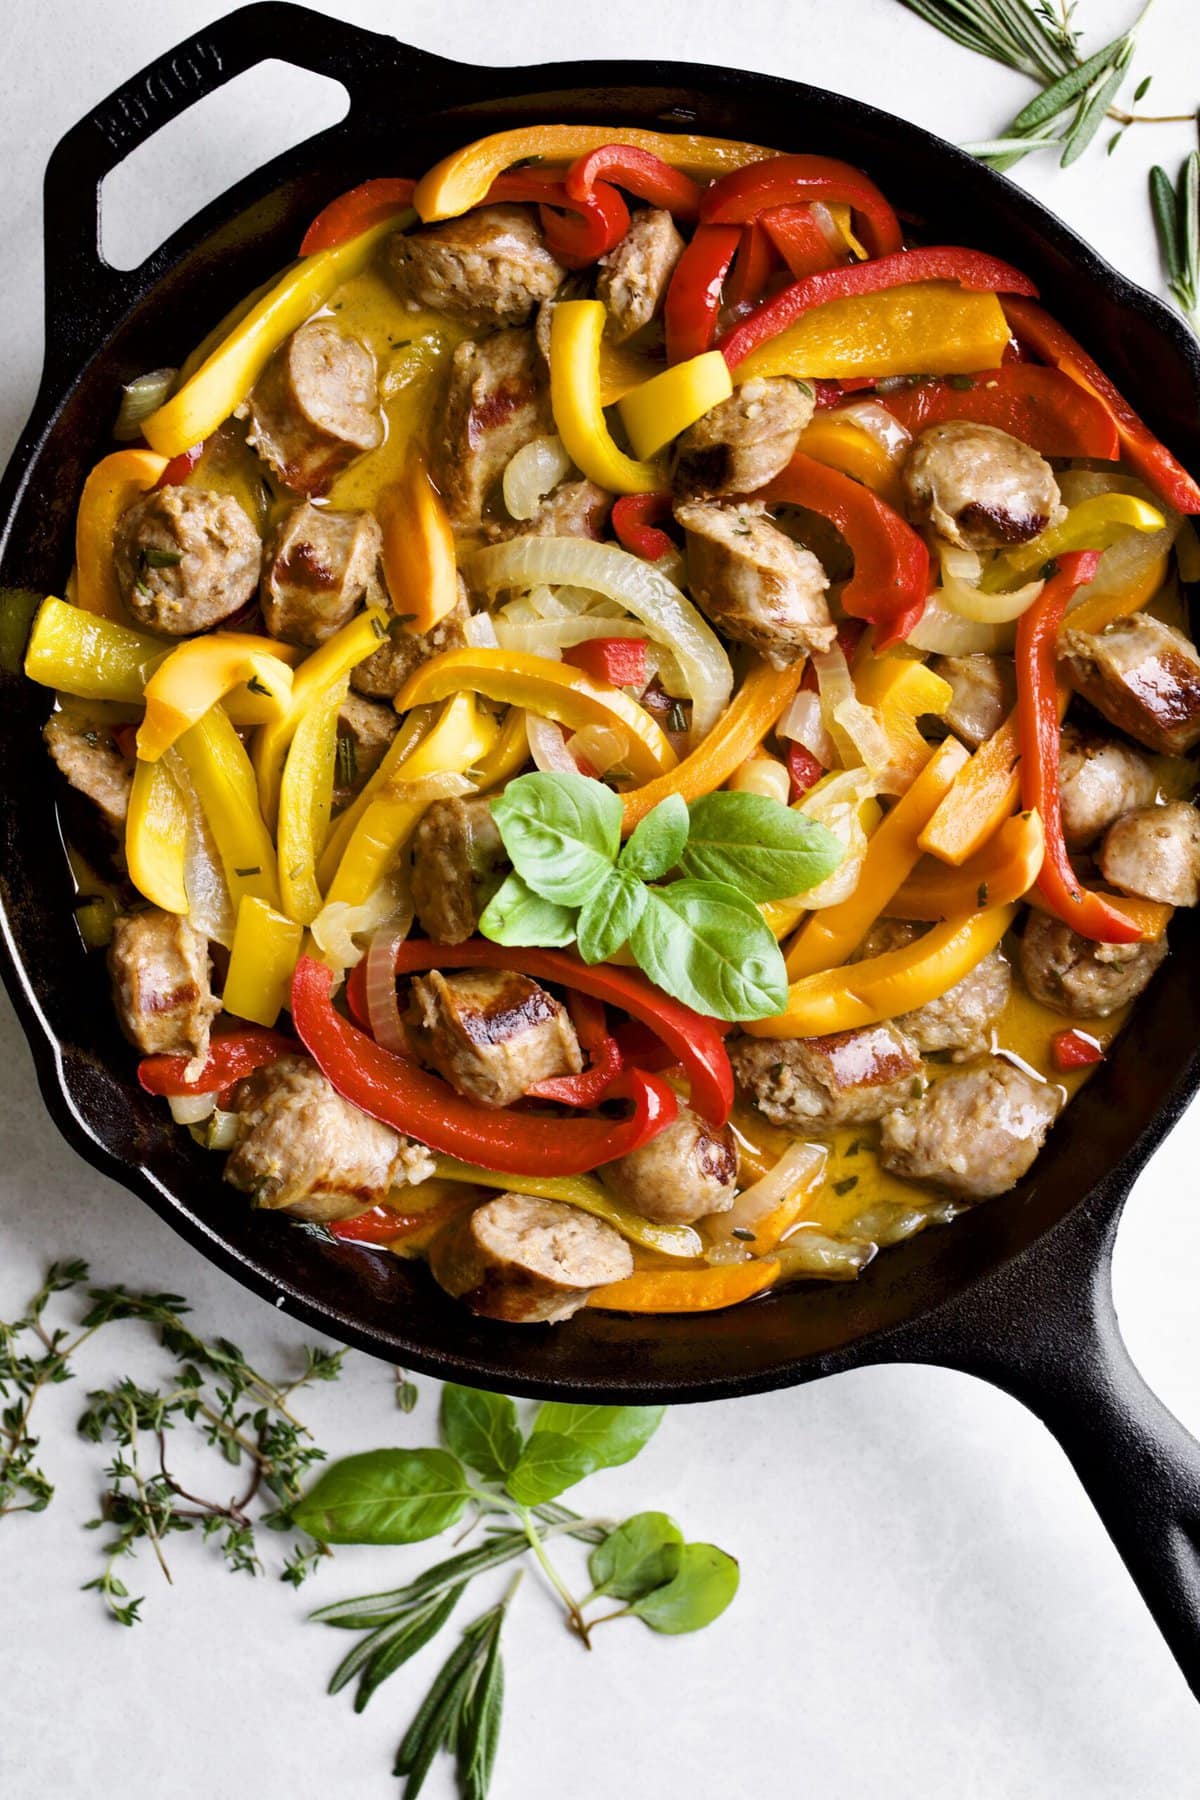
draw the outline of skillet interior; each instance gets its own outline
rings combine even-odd
[[[188,1239],[243,1282],[333,1335],[413,1368],[519,1392],[699,1400],[788,1384],[889,1353],[888,1334],[941,1308],[1049,1232],[1085,1198],[1098,1219],[1118,1210],[1131,1178],[1195,1088],[1200,939],[1190,913],[1172,927],[1173,954],[1105,1066],[1073,1104],[1029,1179],[1010,1195],[882,1255],[856,1285],[795,1287],[720,1315],[639,1320],[586,1311],[562,1330],[516,1329],[472,1319],[437,1291],[423,1267],[327,1242],[252,1211],[218,1179],[217,1167],[132,1081],[133,1056],[116,1031],[99,958],[84,958],[71,916],[71,888],[55,820],[56,784],[38,737],[46,709],[41,690],[3,675],[0,750],[7,775],[0,814],[0,904],[10,959],[5,974],[34,1048],[44,1094],[55,1120],[87,1159],[143,1196]],[[916,128],[843,98],[763,76],[646,63],[495,71],[466,69],[378,40],[369,75],[352,81],[356,102],[346,122],[272,164],[201,214],[128,279],[99,267],[94,298],[78,287],[88,262],[51,245],[47,375],[34,417],[7,477],[0,506],[0,583],[56,592],[69,569],[74,506],[84,472],[104,449],[118,383],[148,367],[177,361],[233,302],[292,256],[304,224],[328,197],[370,174],[426,167],[437,155],[475,136],[523,121],[600,119],[753,138],[786,149],[817,149],[863,164],[933,240],[984,247],[1018,263],[1176,453],[1200,469],[1200,352],[1163,306],[1126,282],[1017,189]],[[93,192],[96,174],[72,146],[56,155],[50,190]],[[310,65],[344,73],[333,53]]]

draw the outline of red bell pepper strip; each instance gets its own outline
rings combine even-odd
[[[593,1108],[607,1096],[625,1066],[623,1054],[615,1038],[606,1035],[602,1044],[592,1052],[588,1068],[580,1074],[546,1079],[527,1089],[529,1096],[579,1108]]]
[[[689,175],[676,169],[650,152],[627,145],[613,143],[603,146],[577,159],[566,171],[565,185],[568,196],[576,200],[590,201],[597,184],[602,181],[618,187],[655,207],[667,210],[677,218],[689,221],[697,218],[700,196],[699,186]]]
[[[588,640],[563,651],[563,662],[582,670],[596,679],[605,680],[618,687],[635,686],[640,690],[647,684],[647,639],[614,637]]]
[[[872,376],[860,377],[844,377],[840,379],[817,378],[812,384],[815,389],[816,410],[822,411],[842,404],[847,395],[870,391],[877,387],[877,378]]]
[[[792,787],[791,798],[793,802],[799,799],[813,787],[824,775],[826,771],[814,754],[798,742],[793,741],[788,744],[786,760]]]
[[[500,201],[538,202],[547,249],[565,266],[573,270],[587,267],[620,242],[629,229],[630,217],[627,205],[618,190],[607,183],[597,182],[585,199],[571,196],[560,176],[535,168],[513,170],[497,178],[490,187],[485,205]]]
[[[1051,1053],[1055,1068],[1061,1072],[1067,1072],[1098,1063],[1104,1059],[1104,1048],[1093,1038],[1072,1028],[1055,1035],[1051,1041]]]
[[[810,205],[789,205],[774,208],[762,214],[759,223],[784,260],[793,277],[797,279],[846,262],[847,256],[838,254],[818,222]]]
[[[733,1075],[723,1040],[727,1027],[700,1014],[661,992],[639,972],[604,963],[587,965],[573,955],[559,950],[505,947],[478,937],[452,947],[414,940],[398,945],[396,967],[399,976],[432,968],[497,967],[580,990],[624,1011],[650,1028],[683,1067],[690,1081],[692,1107],[717,1128],[726,1122],[733,1100]],[[363,1023],[366,1019],[364,963],[358,964],[347,982],[347,996],[353,1016]]]
[[[672,1089],[658,1077],[634,1070],[621,1076],[608,1093],[634,1102],[629,1117],[567,1119],[506,1110],[488,1111],[412,1061],[389,1052],[342,1017],[331,1004],[332,970],[306,955],[297,964],[292,980],[291,1009],[298,1036],[341,1097],[381,1122],[443,1154],[505,1173],[572,1175],[586,1173],[649,1142],[675,1118],[678,1104]],[[421,946],[433,953],[424,966],[450,961],[450,954],[440,948]]]
[[[185,483],[202,456],[206,445],[202,441],[177,455],[169,461],[155,484],[156,490]]]
[[[878,653],[903,640],[921,618],[929,592],[929,552],[922,538],[876,494],[852,478],[797,452],[786,469],[757,496],[769,505],[789,504],[805,507],[830,520],[846,540],[854,556],[854,573],[842,592],[841,603],[847,614],[875,625],[874,647]]]
[[[336,247],[410,206],[415,184],[410,178],[373,178],[335,198],[317,216],[309,226],[300,246],[301,257]]]
[[[1099,400],[1059,370],[1031,363],[1014,362],[994,370],[942,380],[924,381],[905,388],[891,389],[880,396],[880,403],[914,435],[929,426],[953,420],[967,420],[998,427],[1048,456],[1119,459],[1120,445],[1114,420]]]
[[[138,1066],[138,1081],[146,1092],[161,1096],[190,1096],[219,1092],[260,1068],[298,1050],[294,1039],[273,1030],[247,1025],[212,1038],[206,1063],[199,1075],[188,1080],[184,1073],[190,1060],[187,1056],[159,1054],[143,1057]]]
[[[667,533],[657,528],[658,521],[672,517],[673,497],[666,493],[644,493],[622,496],[615,501],[611,513],[611,522],[618,541],[626,550],[649,561],[657,561],[676,546]]]
[[[385,1204],[378,1205],[351,1218],[331,1221],[328,1228],[335,1237],[346,1242],[386,1248],[394,1240],[409,1236],[433,1223],[449,1217],[471,1203],[469,1188],[464,1191],[418,1213],[402,1213]]]
[[[743,227],[739,244],[724,290],[724,303],[732,312],[753,307],[761,300],[769,279],[780,263],[775,244],[761,222],[755,221]]]
[[[1045,834],[1045,854],[1037,885],[1050,910],[1082,937],[1104,943],[1131,943],[1141,939],[1136,924],[1078,881],[1069,859],[1063,831],[1059,785],[1060,727],[1056,683],[1057,634],[1069,602],[1077,588],[1093,580],[1101,558],[1098,551],[1065,553],[1036,601],[1019,617],[1016,636],[1017,712],[1022,807],[1039,811]]]
[[[1180,513],[1200,514],[1200,486],[1166,447],[1152,433],[1105,374],[1069,333],[1041,307],[1024,299],[1004,300],[1004,310],[1020,341],[1096,397],[1114,422],[1126,460],[1157,494]]]
[[[750,317],[726,333],[717,343],[731,369],[813,307],[832,300],[882,291],[892,287],[928,280],[956,281],[969,290],[1036,296],[1037,290],[1031,281],[1014,267],[983,253],[952,246],[935,246],[906,251],[808,275],[763,304]]]
[[[770,208],[810,201],[848,204],[857,216],[859,233],[872,258],[900,252],[903,241],[897,215],[879,188],[862,171],[840,160],[819,155],[800,154],[771,158],[736,169],[713,183],[701,196],[700,217],[706,223],[745,223],[760,217]]]
[[[696,230],[673,272],[663,309],[668,362],[672,364],[687,360],[712,348],[725,280],[741,239],[741,229],[735,226],[700,226]]]

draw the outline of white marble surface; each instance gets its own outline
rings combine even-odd
[[[1198,1791],[1200,1716],[1059,1449],[1028,1413],[982,1384],[937,1370],[868,1370],[792,1393],[675,1412],[637,1464],[595,1479],[589,1496],[599,1510],[657,1504],[743,1559],[738,1604],[716,1628],[691,1640],[663,1641],[633,1626],[614,1629],[585,1666],[536,1583],[528,1583],[511,1630],[509,1707],[495,1790],[497,1800],[645,1790],[667,1800],[817,1793],[834,1800],[1184,1800]],[[190,1540],[174,1550],[174,1591],[144,1562],[135,1589],[148,1594],[144,1625],[121,1633],[78,1588],[95,1570],[95,1539],[79,1528],[94,1506],[96,1456],[72,1434],[83,1388],[58,1389],[45,1405],[43,1459],[60,1492],[49,1514],[6,1523],[0,1536],[0,1790],[8,1800],[209,1800],[245,1789],[272,1800],[388,1795],[390,1755],[429,1670],[430,1655],[383,1690],[362,1720],[321,1694],[338,1644],[302,1619],[309,1603],[404,1580],[426,1553],[349,1550],[305,1592],[227,1576]],[[762,0],[487,6],[480,0],[364,0],[325,9],[448,54],[504,63],[574,56],[674,56],[768,69],[858,95],[957,139],[992,133],[1028,94],[1021,80],[944,42],[891,0]],[[8,453],[35,387],[40,353],[40,172],[59,133],[131,71],[221,10],[207,0],[46,0],[5,10],[0,79],[0,319],[0,457]],[[0,1017],[0,1316],[10,1316],[50,1255],[86,1254],[101,1278],[183,1290],[208,1330],[230,1332],[261,1356],[285,1356],[304,1334],[206,1265],[140,1204],[78,1162],[46,1122],[21,1037],[6,1007]],[[1115,1280],[1123,1328],[1143,1371],[1186,1424],[1200,1427],[1200,1242],[1195,1175],[1200,1116],[1193,1111],[1138,1183],[1121,1232]],[[308,99],[259,81],[265,103],[254,123],[216,108],[137,171],[146,188],[125,193],[124,245],[172,222],[278,144],[281,126],[309,118]],[[1152,285],[1158,278],[1144,190],[1148,163],[1185,154],[1186,126],[1135,132],[1110,163],[1093,154],[1067,173],[1027,163],[1024,179],[1124,269]],[[428,1438],[437,1397],[430,1381],[411,1420],[392,1409],[386,1370],[360,1358],[309,1409],[320,1438],[333,1452]],[[1200,22],[1191,0],[1160,0],[1136,68],[1156,71],[1156,111],[1194,105]],[[104,1336],[83,1371],[87,1384],[161,1366],[134,1328]],[[1080,17],[1099,33],[1130,18],[1133,0],[1081,0]],[[443,1770],[426,1791],[450,1794]]]

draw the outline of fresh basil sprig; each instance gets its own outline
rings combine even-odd
[[[491,806],[513,868],[479,921],[482,934],[500,944],[562,947],[574,941],[586,963],[606,961],[627,945],[637,963],[667,993],[702,1012],[727,1020],[744,1020],[777,1014],[786,1002],[786,974],[777,943],[758,910],[758,903],[802,894],[831,875],[845,853],[839,839],[817,822],[761,795],[735,792],[711,793],[688,807],[679,795],[669,796],[647,815],[621,848],[621,798],[601,783],[578,775],[542,773],[518,777]]]

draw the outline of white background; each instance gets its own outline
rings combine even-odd
[[[673,1642],[626,1622],[603,1634],[585,1661],[535,1580],[526,1581],[510,1632],[508,1706],[494,1795],[502,1800],[646,1791],[664,1800],[821,1795],[824,1800],[1184,1800],[1200,1786],[1200,1715],[1058,1447],[1014,1401],[958,1374],[905,1368],[864,1371],[788,1394],[674,1412],[638,1463],[592,1481],[584,1503],[605,1513],[657,1505],[742,1558],[743,1585],[734,1609],[710,1632]],[[147,1596],[144,1623],[129,1633],[110,1626],[80,1584],[98,1570],[96,1538],[79,1529],[94,1507],[100,1456],[72,1432],[86,1384],[162,1374],[162,1357],[128,1325],[101,1337],[77,1382],[43,1404],[43,1462],[60,1489],[51,1512],[0,1527],[0,1791],[6,1800],[208,1800],[246,1790],[272,1800],[393,1795],[389,1758],[440,1653],[430,1651],[383,1689],[362,1719],[321,1691],[344,1638],[302,1621],[310,1604],[407,1580],[427,1552],[347,1550],[300,1595],[274,1582],[230,1577],[191,1539],[173,1540],[173,1591],[143,1558],[130,1585]],[[591,55],[690,58],[804,78],[893,109],[954,140],[992,135],[1030,94],[1026,82],[945,42],[892,0],[609,0],[548,7],[465,0],[364,1],[325,9],[448,55],[504,63]],[[40,359],[41,170],[58,135],[121,80],[221,9],[202,0],[45,0],[6,7],[0,75],[0,321],[0,460],[9,452],[34,391]],[[85,1254],[101,1279],[184,1291],[205,1330],[232,1334],[255,1356],[286,1362],[304,1334],[204,1263],[139,1203],[77,1161],[44,1118],[22,1038],[5,1005],[0,1016],[0,1317],[11,1317],[51,1255]],[[1145,1375],[1189,1426],[1200,1428],[1200,1228],[1196,1207],[1200,1117],[1193,1111],[1137,1185],[1121,1232],[1115,1277],[1123,1329]],[[227,182],[313,125],[310,97],[264,81],[245,99],[217,103],[130,168],[108,244],[138,253]],[[1032,159],[1019,174],[1120,267],[1152,286],[1159,278],[1144,188],[1150,162],[1179,163],[1193,136],[1178,125],[1132,132],[1111,162],[1097,149],[1068,173]],[[305,1414],[331,1452],[433,1440],[436,1385],[425,1380],[413,1418],[394,1411],[386,1368],[355,1356],[339,1386],[320,1390]],[[1193,0],[1159,0],[1134,72],[1155,71],[1154,110],[1180,112],[1197,102],[1200,26]],[[1133,0],[1080,0],[1092,47],[1132,16]],[[426,1792],[451,1793],[442,1769]]]

